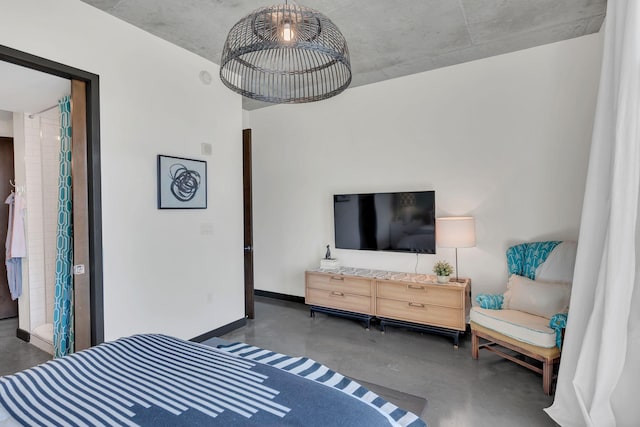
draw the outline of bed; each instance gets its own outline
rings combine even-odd
[[[425,423],[416,415],[401,409],[351,380],[308,358],[288,356],[240,343],[231,344],[215,348],[163,335],[145,334],[120,339],[100,345],[10,376],[0,377],[0,427],[21,425],[46,426],[200,426],[209,425],[232,426],[393,426],[424,427]]]

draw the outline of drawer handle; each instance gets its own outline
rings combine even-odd
[[[418,303],[410,302],[407,304],[411,307],[416,307],[423,308],[425,307],[424,304]]]
[[[331,280],[341,281],[344,281],[344,277],[334,276],[333,277],[332,275]]]
[[[344,296],[344,294],[340,292],[333,291],[331,294],[331,295],[338,296]]]
[[[420,290],[424,290],[425,288],[424,286],[414,285],[409,284],[407,287],[409,289]]]

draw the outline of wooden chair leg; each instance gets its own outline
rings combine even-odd
[[[551,386],[553,375],[553,371],[554,365],[553,360],[545,360],[543,363],[543,390],[546,396],[551,394]]]
[[[476,334],[476,332],[472,330],[472,358],[476,360],[479,358],[479,338]]]

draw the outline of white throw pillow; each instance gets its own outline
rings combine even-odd
[[[546,260],[537,267],[535,275],[536,281],[557,282],[561,282],[572,283],[573,277],[577,247],[577,242],[569,241],[563,241],[550,252]]]
[[[508,309],[521,311],[550,319],[553,315],[567,311],[570,299],[571,285],[567,283],[536,281],[520,276],[513,274],[509,279],[507,291],[504,294],[504,299],[503,308]]]

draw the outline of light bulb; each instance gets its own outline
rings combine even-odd
[[[294,33],[292,29],[291,28],[291,24],[287,22],[287,23],[284,24],[283,29],[283,39],[288,42],[292,40]]]

